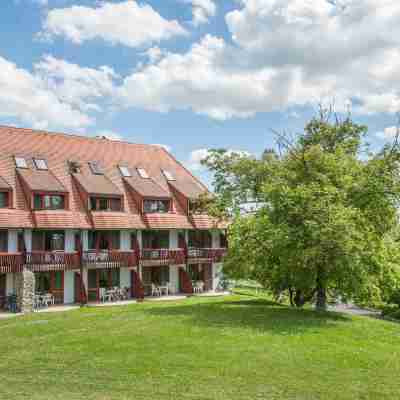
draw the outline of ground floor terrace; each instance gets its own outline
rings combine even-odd
[[[219,291],[222,267],[221,263],[205,263],[170,265],[151,265],[147,263],[133,267],[120,267],[116,263],[109,265],[100,262],[97,264],[86,265],[81,269],[64,270],[66,269],[51,270],[47,268],[37,269],[23,269],[19,272],[0,273],[0,309],[14,312],[21,311],[21,307],[27,309],[24,311],[34,311],[59,305],[68,305],[86,303],[109,303],[132,300],[170,296],[200,294]]]

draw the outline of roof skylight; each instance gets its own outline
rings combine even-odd
[[[47,163],[45,159],[40,159],[34,158],[33,160],[36,168],[39,170],[48,170],[48,168]]]
[[[14,159],[15,159],[15,163],[17,168],[28,168],[27,162],[26,162],[25,158],[21,157],[19,157],[15,156]]]
[[[124,166],[121,166],[120,164],[119,168],[120,172],[123,177],[130,177],[132,176],[130,171],[128,167]]]
[[[147,172],[144,168],[137,168],[137,171],[140,177],[144,179],[149,179],[149,176]]]
[[[170,171],[166,170],[162,170],[163,173],[165,177],[168,181],[173,181],[177,180],[175,178]]]
[[[98,175],[103,175],[103,172],[98,162],[94,161],[92,161],[88,163],[91,170],[93,174]]]

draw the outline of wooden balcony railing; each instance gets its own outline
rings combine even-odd
[[[79,253],[75,252],[70,253],[62,251],[35,251],[26,253],[25,264],[28,268],[35,272],[46,271],[69,270],[79,268],[80,262]]]
[[[10,273],[21,272],[23,268],[24,260],[24,256],[20,253],[0,253],[0,273]]]
[[[185,264],[185,255],[183,249],[142,249],[141,254],[141,260],[143,264],[149,264],[154,263],[158,265],[167,265],[171,264],[180,265]]]
[[[221,262],[226,253],[226,248],[189,248],[188,250],[188,254],[187,256],[189,260],[193,259],[202,260],[207,260],[210,262]]]
[[[95,250],[91,251],[87,251],[83,252],[83,262],[89,266],[91,265],[100,266],[104,268],[110,268],[131,267],[136,266],[138,263],[137,255],[135,251],[121,251],[117,250],[105,251],[98,251]]]

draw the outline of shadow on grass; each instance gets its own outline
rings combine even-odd
[[[296,334],[311,330],[317,331],[321,329],[328,329],[335,326],[339,322],[346,322],[351,321],[351,317],[337,313],[329,312],[317,312],[310,310],[303,310],[295,309],[264,299],[240,299],[236,300],[227,300],[218,302],[208,301],[190,304],[168,305],[163,305],[160,307],[149,308],[144,312],[157,316],[169,318],[174,318],[185,324],[204,327],[225,329],[230,328],[250,329],[275,334]]]

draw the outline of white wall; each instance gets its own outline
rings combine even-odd
[[[64,303],[66,304],[70,304],[74,303],[74,293],[75,287],[74,289],[75,284],[74,275],[75,273],[71,271],[65,271],[64,274]]]
[[[169,236],[170,242],[170,249],[174,249],[178,248],[178,230],[170,230]]]
[[[17,252],[18,248],[18,230],[14,229],[10,229],[8,232],[8,251],[9,253],[13,253]]]
[[[120,243],[120,249],[124,251],[131,250],[131,235],[133,231],[129,230],[121,230],[120,233],[121,242]]]
[[[65,251],[68,252],[73,252],[75,247],[75,235],[76,231],[72,229],[68,229],[66,230],[65,231]]]
[[[179,292],[179,275],[178,266],[170,266],[170,272],[169,276],[170,282],[170,289],[173,295],[174,294]]]
[[[223,264],[221,263],[213,263],[212,266],[212,274],[213,282],[212,289],[215,290],[218,288],[222,275],[222,268]]]
[[[28,229],[24,231],[24,237],[26,249],[27,252],[31,252],[32,248],[32,230],[28,230]]]
[[[131,286],[131,271],[127,268],[121,268],[120,271],[120,286],[121,288],[128,287],[130,288]]]
[[[82,247],[83,251],[87,251],[88,249],[88,232],[87,230],[83,230],[82,233]]]

